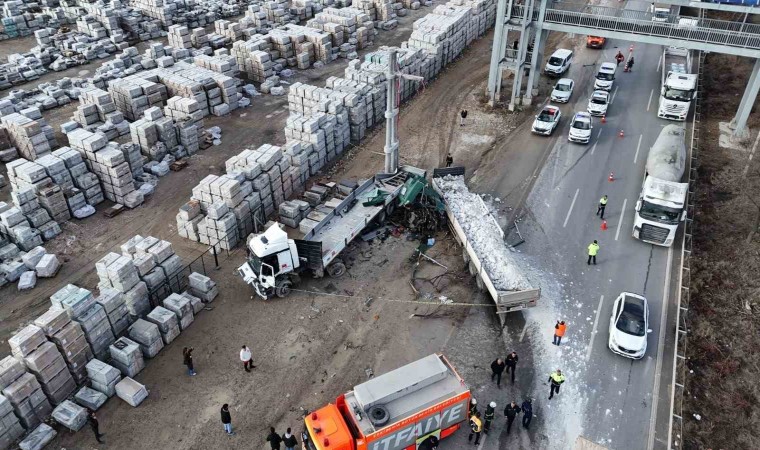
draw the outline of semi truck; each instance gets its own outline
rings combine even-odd
[[[633,229],[633,237],[652,244],[669,247],[673,244],[679,223],[685,219],[686,213],[685,207],[689,184],[680,182],[685,171],[687,152],[685,140],[686,130],[680,125],[666,125],[659,135],[647,158],[641,193],[635,207],[635,215]]]
[[[389,450],[434,448],[433,443],[452,435],[468,418],[469,404],[471,396],[469,388],[447,359],[442,354],[433,354],[357,385],[350,391],[337,397],[335,401],[304,416],[305,430],[303,437],[306,448],[310,450]]]
[[[445,176],[464,177],[464,168],[460,167],[444,169],[434,169],[432,184],[436,192],[443,198],[449,226],[458,243],[462,246],[462,254],[471,276],[475,277],[477,286],[480,290],[488,293],[495,304],[497,309],[497,314],[503,314],[536,306],[540,297],[541,288],[534,288],[525,283],[518,288],[509,290],[497,289],[493,274],[489,273],[488,267],[484,262],[487,256],[493,257],[497,252],[503,252],[510,253],[504,241],[504,232],[493,215],[492,216],[480,196],[476,195],[471,195],[473,203],[479,203],[472,208],[484,214],[480,219],[489,226],[487,232],[497,239],[493,241],[502,248],[488,248],[492,255],[483,255],[483,248],[479,250],[452,209],[452,205],[446,199],[446,193],[442,188],[440,180]],[[514,266],[513,261],[502,261],[509,265]],[[517,267],[512,267],[513,270],[519,271]]]
[[[685,121],[688,115],[692,100],[696,98],[696,90],[698,78],[697,74],[691,73],[691,54],[688,49],[673,47],[665,47],[663,51],[663,59],[661,89],[659,98],[658,117],[671,120]]]
[[[333,277],[341,277],[347,268],[340,258],[341,252],[373,221],[381,222],[395,210],[398,198],[403,192],[408,180],[426,179],[426,171],[409,166],[405,166],[393,174],[378,174],[360,184],[349,194],[334,200],[330,207],[323,206],[316,214],[317,222],[307,233],[301,235],[298,230],[291,230],[292,237],[277,223],[273,224],[260,234],[248,236],[247,244],[248,256],[246,262],[238,268],[238,273],[246,283],[253,287],[258,296],[266,300],[273,296],[284,297],[289,294],[293,286],[299,283],[301,274],[308,273],[318,278],[326,273]]]

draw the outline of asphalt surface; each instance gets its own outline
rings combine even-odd
[[[551,334],[551,329],[533,333],[532,320],[550,329],[554,320],[532,311],[509,316],[507,322],[510,337],[523,344],[519,351],[543,352],[543,364],[570,374],[558,398],[548,402],[547,373],[536,373],[531,391],[538,415],[546,415],[545,428],[532,438],[538,443],[541,435],[549,435],[548,445],[569,445],[579,433],[594,441],[615,449],[645,449],[654,441],[655,418],[652,414],[657,398],[653,394],[658,388],[663,341],[670,329],[665,327],[664,304],[670,298],[672,249],[647,244],[632,238],[634,207],[639,194],[647,155],[663,126],[672,123],[656,117],[660,78],[661,46],[635,45],[635,70],[625,74],[621,63],[612,90],[613,98],[605,124],[595,117],[591,143],[587,145],[570,143],[566,140],[573,112],[584,111],[593,88],[593,78],[599,63],[613,60],[619,46],[627,56],[630,42],[609,41],[604,50],[580,50],[567,76],[577,82],[570,103],[560,106],[563,120],[550,138],[530,134],[528,123],[513,139],[511,147],[546,154],[546,161],[541,170],[518,179],[494,176],[497,168],[485,169],[495,173],[472,180],[473,190],[516,199],[515,193],[522,184],[534,182],[526,201],[520,228],[527,242],[519,248],[542,279],[543,302],[552,304],[558,319],[568,320],[568,332],[561,348],[552,347],[550,342],[535,342]],[[649,300],[649,329],[647,354],[637,362],[614,354],[608,348],[608,329],[614,300],[623,291],[641,294]],[[609,228],[605,231],[600,229],[601,221],[595,214],[599,197],[609,195],[605,216]],[[587,244],[598,239],[601,249],[595,266],[587,266]],[[510,444],[499,439],[498,448],[508,448]],[[667,421],[667,416],[659,415],[657,422]],[[612,171],[614,182],[607,181]]]

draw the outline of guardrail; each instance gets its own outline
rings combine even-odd
[[[673,386],[671,404],[671,410],[668,437],[669,449],[678,449],[683,448],[684,433],[683,426],[683,403],[686,377],[688,373],[687,358],[685,353],[688,337],[687,330],[690,299],[691,265],[692,244],[694,232],[695,202],[695,195],[701,132],[701,104],[704,81],[703,77],[704,53],[699,51],[698,64],[698,73],[697,98],[695,99],[690,157],[689,162],[689,186],[686,209],[687,213],[682,241],[681,266],[676,321],[676,335],[672,382]]]

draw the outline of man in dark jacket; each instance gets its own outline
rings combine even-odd
[[[229,404],[223,404],[221,411],[221,419],[225,432],[229,435],[233,435],[234,433],[232,430],[231,419],[231,415],[229,409]]]
[[[104,443],[101,439],[101,437],[105,435],[99,432],[99,423],[96,416],[94,411],[90,411],[88,418],[88,420],[93,431],[96,437],[97,442],[100,443]]]
[[[266,439],[270,444],[272,450],[279,450],[280,448],[280,444],[282,441],[282,439],[278,433],[276,432],[274,427],[270,427],[270,432]]]
[[[511,429],[512,424],[517,414],[521,413],[521,409],[514,400],[508,405],[505,407],[504,413],[507,418],[507,434],[509,434]]]
[[[291,428],[287,428],[286,432],[282,437],[282,442],[284,443],[286,450],[295,450],[295,448],[298,444],[297,440],[291,431]]]
[[[492,362],[491,366],[492,374],[492,382],[496,378],[497,383],[497,387],[501,388],[500,387],[500,383],[502,374],[506,366],[504,361],[500,358],[498,358]]]
[[[531,399],[525,399],[521,406],[523,414],[522,423],[523,427],[527,429],[529,428],[533,416],[532,409],[532,403]]]
[[[505,363],[506,363],[507,373],[509,373],[511,368],[511,381],[514,385],[515,377],[515,373],[516,365],[519,359],[517,353],[513,351],[510,355],[507,356]]]

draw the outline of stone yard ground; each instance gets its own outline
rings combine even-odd
[[[531,384],[529,342],[512,344],[503,334],[491,307],[431,306],[441,294],[456,302],[488,304],[467,275],[455,240],[447,233],[440,233],[429,255],[450,268],[438,293],[427,282],[421,285],[428,294],[420,299],[410,286],[416,242],[402,237],[353,245],[348,251],[349,271],[340,279],[307,280],[289,298],[263,302],[237,277],[235,269],[245,258],[244,248],[220,255],[220,268],[209,275],[219,284],[220,294],[211,311],[201,311],[194,324],[156,357],[136,379],[150,389],[150,396],[136,411],[119,400],[110,400],[98,413],[107,445],[113,448],[264,448],[264,438],[270,424],[282,432],[289,426],[300,432],[302,411],[322,406],[367,377],[367,368],[377,375],[436,351],[447,355],[466,380],[481,403],[496,400],[502,410],[508,400],[522,400]],[[208,173],[223,173],[225,160],[245,148],[284,141],[282,130],[287,113],[285,97],[264,96],[255,98],[252,106],[226,117],[205,119],[206,128],[217,124],[223,129],[222,144],[193,156],[187,169],[166,176],[146,204],[110,220],[99,214],[84,221],[64,224],[64,233],[47,247],[65,261],[57,278],[42,280],[34,290],[18,294],[13,287],[0,291],[0,338],[4,340],[49,307],[49,296],[68,282],[92,289],[96,288],[95,261],[135,234],[150,235],[169,240],[186,263],[206,249],[177,235],[174,217],[178,207],[189,199],[191,187]],[[487,76],[492,36],[475,41],[466,52],[400,112],[401,161],[428,169],[440,166],[449,150],[457,163],[466,165],[475,182],[496,176],[515,180],[515,194],[505,201],[517,207],[529,186],[530,176],[543,160],[545,149],[534,152],[508,146],[506,138],[512,131],[526,127],[535,106],[518,115],[487,107],[482,94]],[[317,180],[369,177],[382,167],[383,130],[377,130]],[[489,380],[489,362],[515,348],[522,355],[516,386],[497,391]],[[98,444],[88,429],[76,433],[60,432],[53,448],[93,448]],[[402,19],[399,29],[379,34],[374,47],[400,42],[409,35],[414,18],[429,11],[426,7]],[[326,77],[341,74],[346,61],[337,61],[321,69],[301,73],[287,81],[309,80],[321,85]],[[540,413],[530,434],[523,431],[511,437],[523,447],[541,447]],[[226,437],[219,422],[219,407],[229,402],[237,436]],[[182,362],[181,348],[193,345],[198,377],[187,377]],[[237,356],[242,344],[252,347],[256,369],[250,374],[242,370]],[[60,108],[45,116],[55,127],[72,113]],[[444,269],[424,262],[419,276],[441,276]],[[487,437],[486,448],[500,448],[502,419],[495,424],[496,440]],[[464,108],[470,110],[470,121],[464,129],[457,126],[458,111]],[[545,98],[550,83],[542,79],[540,98]],[[453,441],[463,444],[465,433],[458,433]],[[0,355],[7,355],[10,349],[2,345]]]

